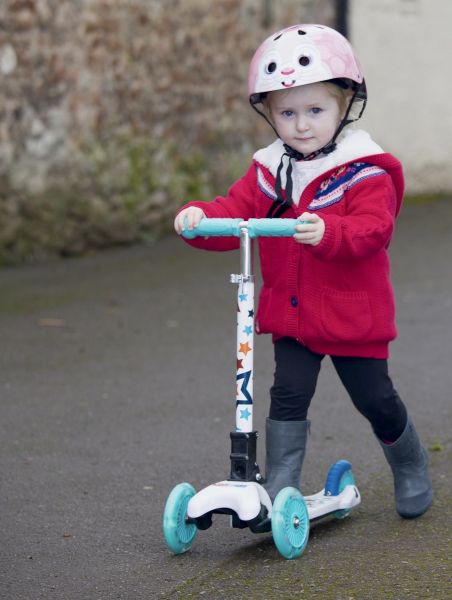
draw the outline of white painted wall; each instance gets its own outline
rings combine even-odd
[[[384,149],[395,154],[403,163],[407,180],[407,189],[411,192],[452,192],[452,0],[351,0],[349,14],[349,37],[360,58],[368,87],[369,99],[362,125]]]

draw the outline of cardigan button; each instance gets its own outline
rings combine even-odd
[[[293,307],[297,307],[298,305],[298,298],[296,296],[292,296],[290,302]]]

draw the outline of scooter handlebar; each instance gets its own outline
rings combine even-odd
[[[295,219],[284,218],[280,219],[263,218],[259,219],[248,219],[247,226],[250,238],[263,237],[292,237],[295,232],[295,226],[302,221]]]
[[[241,229],[247,228],[251,239],[258,237],[292,237],[295,232],[295,226],[303,221],[296,219],[272,219],[268,218],[243,220],[239,218],[203,218],[196,228],[182,230],[182,236],[188,239],[192,239],[199,236],[210,236],[239,237]]]
[[[243,222],[243,219],[237,218],[238,219],[228,218],[203,218],[195,228],[191,229],[184,228],[180,234],[187,239],[192,239],[201,236],[205,236],[240,237],[240,229],[239,224]]]

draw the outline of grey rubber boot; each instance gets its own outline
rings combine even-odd
[[[273,502],[278,492],[285,487],[290,486],[300,489],[300,482],[301,470],[305,454],[308,433],[310,426],[310,421],[277,421],[267,418],[266,423],[266,464],[265,468],[266,480],[264,487]]]
[[[421,443],[412,421],[408,418],[407,426],[397,441],[391,444],[386,444],[379,440],[381,446],[392,471],[394,478],[395,499],[397,512],[404,518],[414,518],[423,514],[432,503],[433,495],[432,485],[428,473],[428,457],[427,452]]]

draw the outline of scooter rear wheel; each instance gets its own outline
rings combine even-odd
[[[303,552],[307,544],[309,536],[309,517],[307,507],[303,497],[298,489],[291,487],[285,487],[277,495],[273,504],[271,522],[273,538],[276,546],[281,555],[287,559],[294,559],[299,557]]]
[[[163,517],[163,531],[165,540],[170,550],[176,554],[180,554],[189,550],[198,532],[196,525],[192,523],[187,523],[186,519],[187,515],[187,506],[191,497],[195,495],[195,489],[188,483],[182,483],[175,486],[168,497],[165,505]]]
[[[350,463],[345,460],[341,460],[332,465],[327,475],[325,486],[325,495],[330,495],[335,496],[340,494],[344,490],[347,485],[355,485],[355,479],[352,472]],[[334,512],[333,516],[338,519],[343,519],[350,513],[351,509],[342,509]]]

